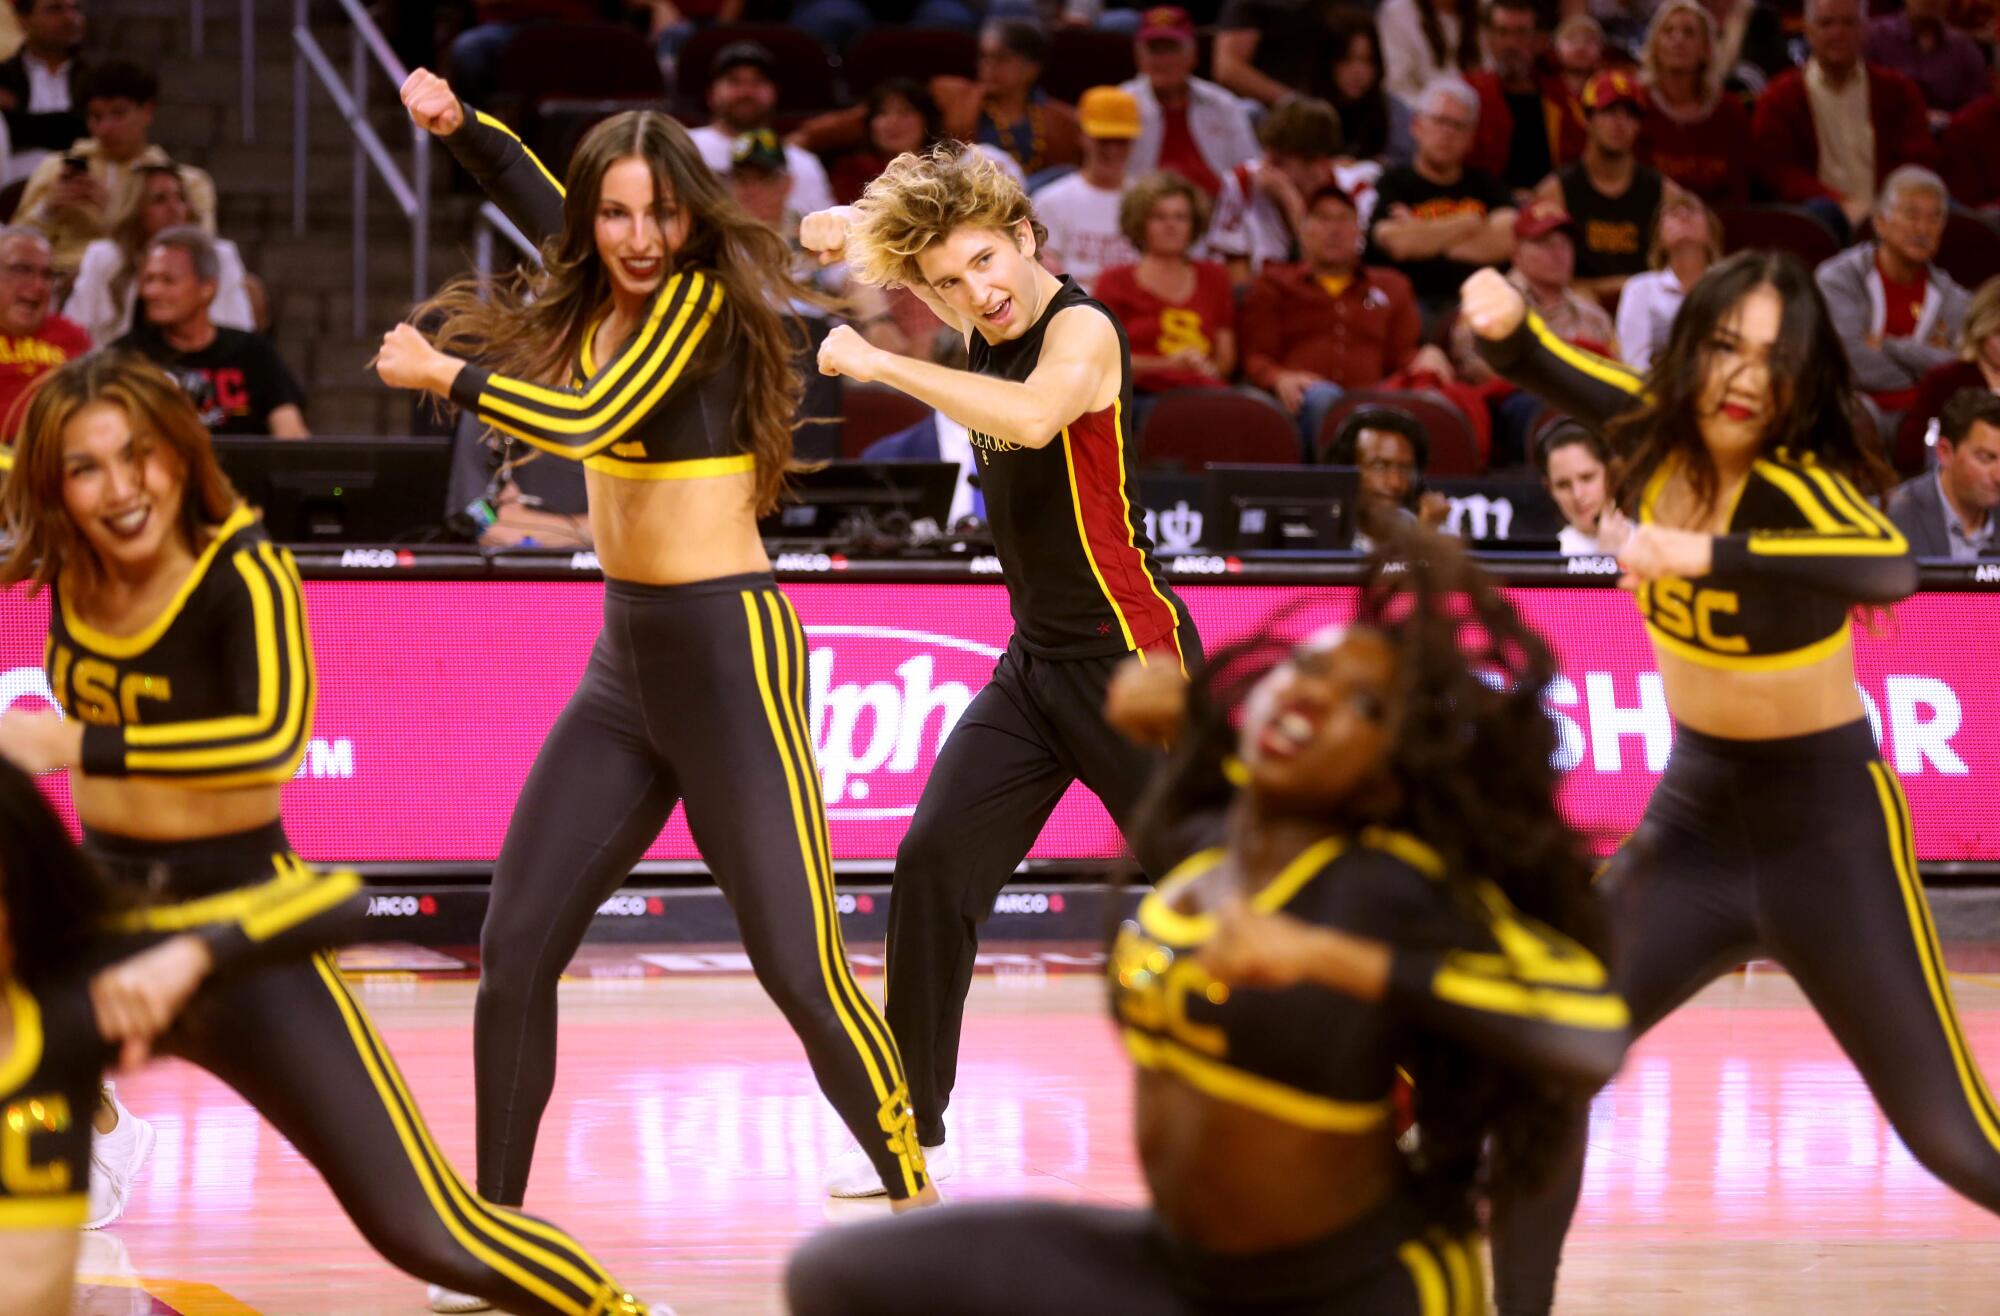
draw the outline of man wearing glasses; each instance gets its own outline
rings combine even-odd
[[[1429,338],[1439,319],[1455,305],[1459,284],[1478,268],[1506,263],[1513,256],[1515,209],[1511,192],[1488,172],[1465,164],[1478,128],[1479,100],[1475,91],[1457,75],[1445,75],[1427,85],[1411,127],[1416,147],[1412,165],[1389,168],[1379,180],[1371,239],[1379,263],[1394,265],[1410,277]]]
[[[53,258],[49,242],[36,230],[19,226],[0,227],[0,439],[10,445],[18,433],[24,409],[15,406],[23,393],[42,374],[88,352],[93,344],[84,328],[52,311],[54,284]]]

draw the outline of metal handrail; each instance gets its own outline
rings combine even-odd
[[[304,235],[308,158],[308,103],[311,85],[306,75],[309,70],[343,115],[353,139],[352,170],[353,335],[358,339],[367,335],[367,236],[368,172],[372,164],[412,228],[412,300],[422,300],[429,292],[428,266],[430,227],[430,133],[411,123],[412,161],[408,180],[367,118],[368,55],[393,85],[399,88],[409,75],[358,0],[338,0],[351,22],[347,86],[308,25],[308,0],[293,0],[294,91],[292,220],[294,236]]]
[[[255,141],[255,59],[256,41],[255,0],[241,0],[239,21],[240,41],[240,107],[239,130],[240,140],[246,143]],[[197,58],[205,54],[205,0],[190,0],[189,53]]]
[[[539,262],[540,251],[495,204],[486,201],[477,213],[473,239],[473,265],[483,283],[492,274],[494,266],[494,237],[496,233],[505,238],[524,255]]]

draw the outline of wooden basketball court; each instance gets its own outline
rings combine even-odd
[[[2000,1311],[2000,1224],[1930,1179],[1883,1124],[1862,1084],[1784,975],[1764,965],[1719,983],[1647,1038],[1595,1112],[1591,1168],[1564,1270],[1564,1316],[1658,1313],[1970,1314]],[[741,1316],[782,1311],[777,1279],[791,1247],[830,1218],[817,1176],[844,1133],[815,1090],[798,1045],[747,975],[693,973],[710,963],[681,949],[591,946],[564,987],[559,1080],[538,1149],[528,1208],[564,1223],[636,1292],[669,1301],[685,1316]],[[355,1316],[422,1311],[423,1287],[382,1264],[360,1241],[307,1165],[227,1088],[188,1066],[168,1062],[119,1081],[122,1098],[157,1127],[158,1144],[122,1222],[86,1240],[78,1311],[122,1316]],[[1099,978],[1074,966],[1088,948],[1010,953],[974,983],[952,1125],[961,1171],[942,1190],[953,1200],[1023,1195],[1132,1205],[1145,1198],[1130,1138],[1128,1068],[1105,1019]],[[354,978],[445,1150],[470,1178],[473,1132],[470,980],[363,973]],[[1967,971],[1954,984],[1972,1046],[2000,1071],[2000,980]]]

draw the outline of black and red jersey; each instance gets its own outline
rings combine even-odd
[[[1027,448],[971,429],[983,496],[1019,640],[1028,651],[1049,658],[1089,657],[1138,650],[1179,650],[1178,630],[1189,622],[1185,606],[1161,578],[1131,485],[1126,455],[1133,393],[1130,347],[1122,325],[1066,275],[1035,324],[1018,339],[991,345],[975,332],[969,342],[972,371],[1024,383],[1037,365],[1048,324],[1057,313],[1076,304],[1096,308],[1117,328],[1121,357],[1120,396],[1110,407],[1078,417],[1043,448]]]

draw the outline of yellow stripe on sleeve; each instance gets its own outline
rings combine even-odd
[[[1541,345],[1568,365],[1599,381],[1635,397],[1644,395],[1644,382],[1642,377],[1621,364],[1576,347],[1557,336],[1537,312],[1529,311],[1527,317],[1528,326]]]
[[[559,196],[566,196],[566,190],[531,149],[503,122],[481,111],[473,110],[476,122],[501,133],[519,144],[524,154]]]

